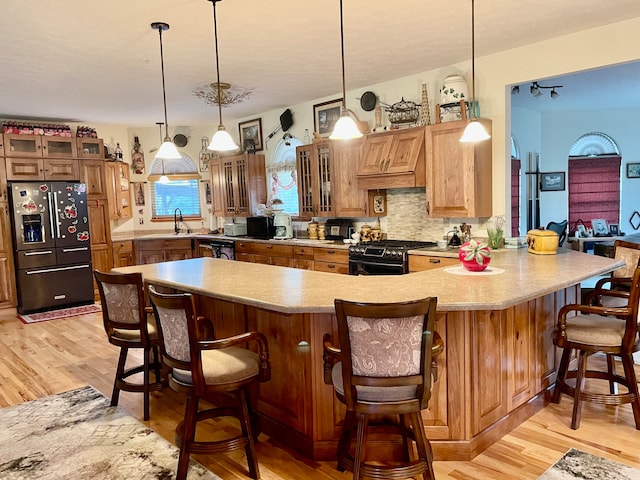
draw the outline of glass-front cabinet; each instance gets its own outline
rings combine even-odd
[[[76,158],[76,139],[72,137],[32,135],[4,134],[5,150],[6,157],[33,157],[40,158],[44,157],[53,158]]]
[[[77,153],[78,157],[83,158],[91,158],[104,159],[104,145],[102,139],[94,138],[84,138],[80,137],[76,138],[77,144]]]
[[[329,141],[320,143],[300,146],[296,148],[298,181],[299,185],[299,210],[301,216],[335,217],[335,209],[332,198],[333,162],[333,146]]]

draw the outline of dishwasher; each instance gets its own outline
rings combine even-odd
[[[199,257],[209,257],[233,260],[235,259],[235,242],[230,240],[212,240],[208,241],[201,241],[199,244]]]

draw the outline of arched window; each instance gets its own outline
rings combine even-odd
[[[282,201],[282,207],[285,212],[293,216],[299,215],[298,192],[298,188],[296,164],[296,147],[303,144],[298,138],[294,137],[287,133],[278,144],[274,152],[272,159],[266,166],[267,173],[268,195],[268,199],[270,203],[275,199]]]
[[[182,152],[182,158],[171,160],[154,159],[151,165],[149,178],[152,210],[152,219],[158,220],[165,219],[174,219],[174,212],[179,209],[183,217],[189,219],[201,219],[199,181],[200,177],[196,163],[187,155]],[[159,181],[164,174],[170,179],[167,183]]]
[[[569,150],[568,171],[568,203],[570,231],[574,232],[579,221],[591,228],[591,220],[596,219],[603,219],[610,223],[618,224],[620,216],[620,170],[621,160],[620,151],[615,141],[604,133],[596,132],[590,132],[578,138]]]

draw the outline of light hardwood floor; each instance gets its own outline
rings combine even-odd
[[[100,315],[89,315],[25,325],[12,313],[0,313],[0,408],[90,384],[110,397],[118,350],[106,342]],[[434,462],[436,478],[440,480],[522,480],[535,479],[569,449],[573,447],[640,468],[640,431],[634,429],[630,405],[615,408],[585,405],[580,429],[574,431],[569,428],[572,401],[564,395],[559,406],[551,404],[470,462]],[[350,474],[336,472],[334,462],[315,462],[300,457],[276,444],[263,434],[257,446],[262,477],[266,480],[310,480],[350,479]],[[151,421],[143,422],[167,439],[173,442],[173,429],[183,414],[183,397],[168,389],[151,395]],[[243,450],[224,454],[194,457],[223,479],[248,479]],[[119,404],[138,419],[142,419],[142,395],[122,392]],[[232,425],[223,421],[216,426],[228,427]]]

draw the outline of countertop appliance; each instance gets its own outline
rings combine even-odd
[[[252,217],[248,217],[246,221],[247,229],[246,235],[251,238],[264,239],[270,239],[274,237],[275,233],[274,220],[272,216],[254,216]]]
[[[86,191],[86,185],[78,182],[8,182],[15,259],[19,313],[30,313],[55,308],[94,303],[94,297]]]
[[[291,216],[288,214],[283,212],[279,212],[274,215],[273,223],[275,228],[275,234],[274,239],[288,239],[292,238],[292,232],[293,234]]]
[[[199,255],[202,257],[206,257],[219,258],[231,260],[235,260],[235,242],[231,240],[216,239],[205,242],[199,242]]]
[[[224,235],[231,236],[243,236],[247,235],[247,223],[225,223],[223,227],[224,229]]]
[[[436,246],[436,242],[411,241],[393,240],[383,240],[383,241],[368,243],[359,243],[349,247],[349,275],[397,275],[409,273],[408,262],[408,254],[409,250]]]
[[[325,231],[326,239],[331,240],[341,240],[349,238],[353,232],[353,224],[351,220],[345,219],[328,219],[325,224]]]

